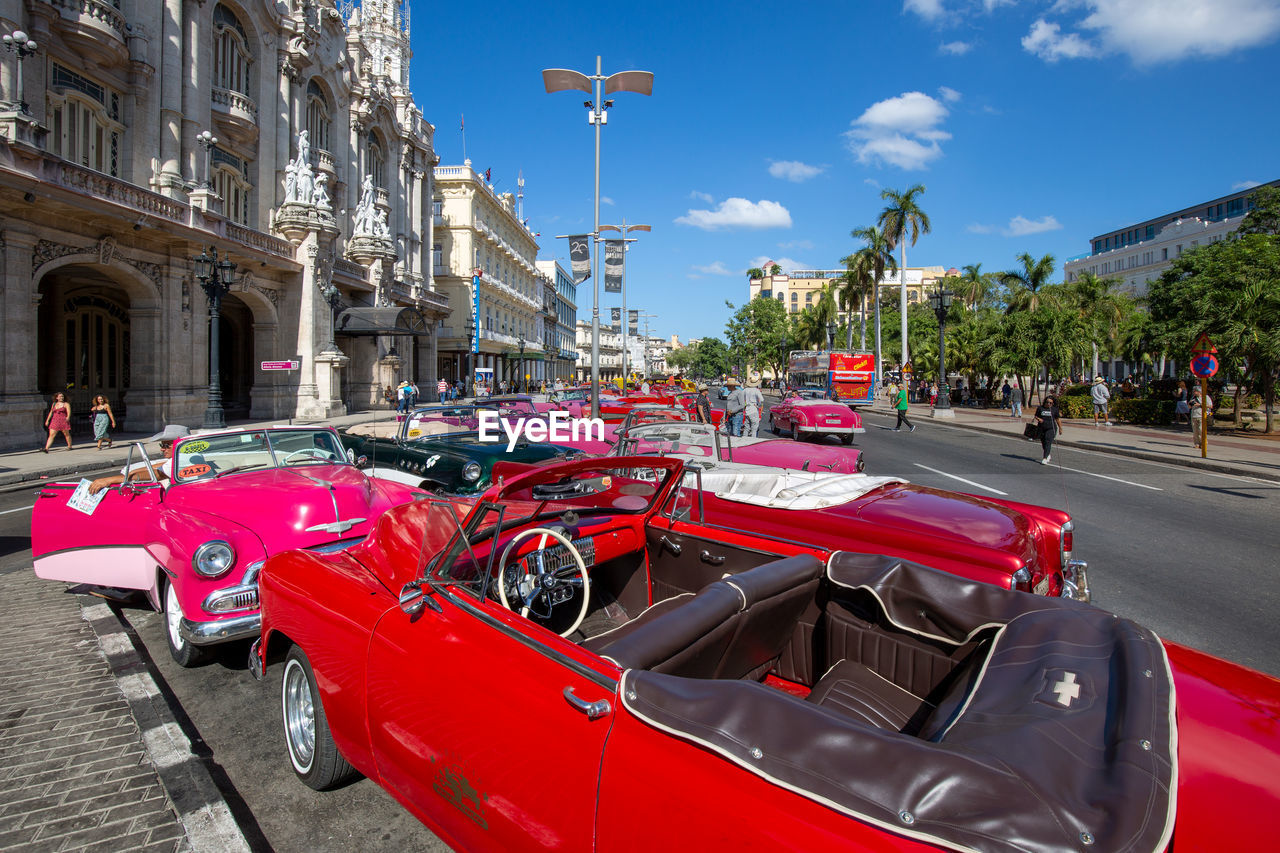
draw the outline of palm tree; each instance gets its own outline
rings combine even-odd
[[[783,271],[779,264],[774,263],[770,268],[769,274],[774,276],[781,275]]]
[[[1114,278],[1100,279],[1094,273],[1085,271],[1066,286],[1080,315],[1090,327],[1092,350],[1092,375],[1098,375],[1100,343],[1105,340],[1114,344],[1118,336],[1121,323],[1132,304],[1131,300],[1112,290],[1120,281]]]
[[[860,315],[860,348],[866,350],[866,325],[865,308],[867,291],[874,286],[864,261],[859,255],[855,254],[844,257],[841,262],[846,268],[846,272],[834,282],[837,287],[841,308],[846,311],[849,318],[847,328],[846,349],[852,350],[853,325],[852,320],[852,309],[856,302]]]
[[[962,274],[960,278],[959,295],[966,306],[972,310],[982,307],[986,302],[990,295],[991,284],[989,275],[981,272],[982,263],[965,265],[962,269]]]
[[[905,248],[909,232],[912,246],[916,243],[921,232],[930,233],[931,224],[928,216],[919,205],[917,198],[925,192],[925,186],[917,183],[903,192],[884,188],[880,197],[890,203],[880,213],[879,224],[894,245],[900,247],[901,257],[899,268],[903,271],[900,295],[900,305],[903,345],[902,360],[905,365],[909,360],[907,318],[908,314],[907,305]]]
[[[1023,270],[1010,270],[999,274],[1000,283],[1014,290],[1009,297],[1008,311],[1024,310],[1033,311],[1038,308],[1042,300],[1041,289],[1047,285],[1054,271],[1056,260],[1052,254],[1047,254],[1037,261],[1028,253],[1024,252],[1016,257],[1023,265]]]
[[[746,274],[749,280],[758,280],[763,278],[765,274],[761,268],[757,267],[754,267],[747,270]]]
[[[880,313],[879,284],[884,278],[886,270],[897,271],[898,267],[892,253],[893,245],[891,239],[880,227],[874,226],[852,229],[851,236],[855,239],[863,241],[864,245],[851,256],[858,259],[855,264],[866,269],[871,280],[870,289],[875,318],[876,366],[876,375],[877,379],[882,375],[881,354],[882,347]]]

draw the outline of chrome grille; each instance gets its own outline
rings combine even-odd
[[[545,549],[534,553],[531,558],[538,563],[541,571],[556,571],[577,565],[564,545],[557,542]],[[581,555],[584,562],[587,566],[592,566],[595,561],[594,541],[592,537],[582,537],[571,541]]]

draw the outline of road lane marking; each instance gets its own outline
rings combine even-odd
[[[1059,465],[1058,467],[1062,470],[1088,475],[1120,483],[1157,491],[1163,491],[1163,489],[1148,485],[1125,480],[1109,476],[1083,470],[1070,468]]]
[[[29,506],[27,507],[22,507],[8,510],[0,511],[0,515],[8,514],[25,511],[32,510],[35,506]]]
[[[980,489],[1002,496],[1008,496],[1008,493],[981,484],[919,463],[913,463],[918,467],[929,471],[955,480]]]

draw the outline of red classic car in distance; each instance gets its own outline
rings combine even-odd
[[[263,632],[249,659],[255,677],[277,664],[287,759],[301,780],[317,790],[337,786],[358,772],[368,775],[455,849],[680,849],[923,850],[1132,850],[1245,850],[1273,847],[1280,754],[1280,682],[1160,640],[1141,627],[1083,603],[1029,596],[875,554],[838,553],[744,535],[680,547],[657,519],[677,520],[687,505],[679,460],[634,457],[564,463],[510,478],[466,511],[444,500],[422,501],[387,512],[366,542],[339,553],[290,552],[271,557],[262,572]]]
[[[855,434],[865,432],[860,414],[854,411],[846,404],[820,399],[807,399],[792,395],[770,409],[772,428],[776,434],[789,434],[793,439],[818,438],[828,435],[838,436],[845,445],[851,443]]]
[[[340,549],[363,539],[383,511],[423,493],[398,483],[371,480],[349,462],[338,436],[331,428],[274,428],[204,433],[179,440],[173,447],[172,478],[163,482],[157,477],[104,489],[96,506],[78,509],[69,504],[77,483],[50,483],[41,489],[32,514],[32,547],[35,574],[41,578],[140,591],[165,615],[169,650],[177,663],[190,667],[204,660],[206,647],[259,634],[257,575],[268,555],[291,548]],[[142,463],[145,454],[139,443],[128,457],[154,473],[162,462]]]

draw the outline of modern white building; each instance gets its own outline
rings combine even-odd
[[[1065,281],[1073,281],[1083,272],[1090,272],[1103,279],[1112,278],[1120,280],[1120,290],[1136,296],[1145,295],[1149,282],[1155,279],[1186,251],[1224,239],[1239,227],[1243,218],[1253,206],[1252,198],[1255,188],[1250,188],[1092,237],[1090,252],[1070,258],[1064,264]],[[1278,180],[1270,182],[1270,186],[1280,186]]]
[[[25,33],[39,48],[19,63],[7,52],[0,67],[0,262],[0,450],[33,444],[54,391],[69,394],[75,429],[87,432],[91,397],[106,394],[123,429],[150,431],[169,423],[199,424],[207,405],[210,374],[210,308],[192,260],[213,250],[236,265],[221,305],[219,373],[227,418],[324,417],[380,402],[382,389],[405,377],[431,388],[436,366],[434,330],[450,306],[433,285],[430,261],[433,134],[409,92],[409,29],[401,3],[391,0],[280,2],[273,0],[0,0],[0,30]],[[296,359],[300,370],[265,372],[259,362]]]

